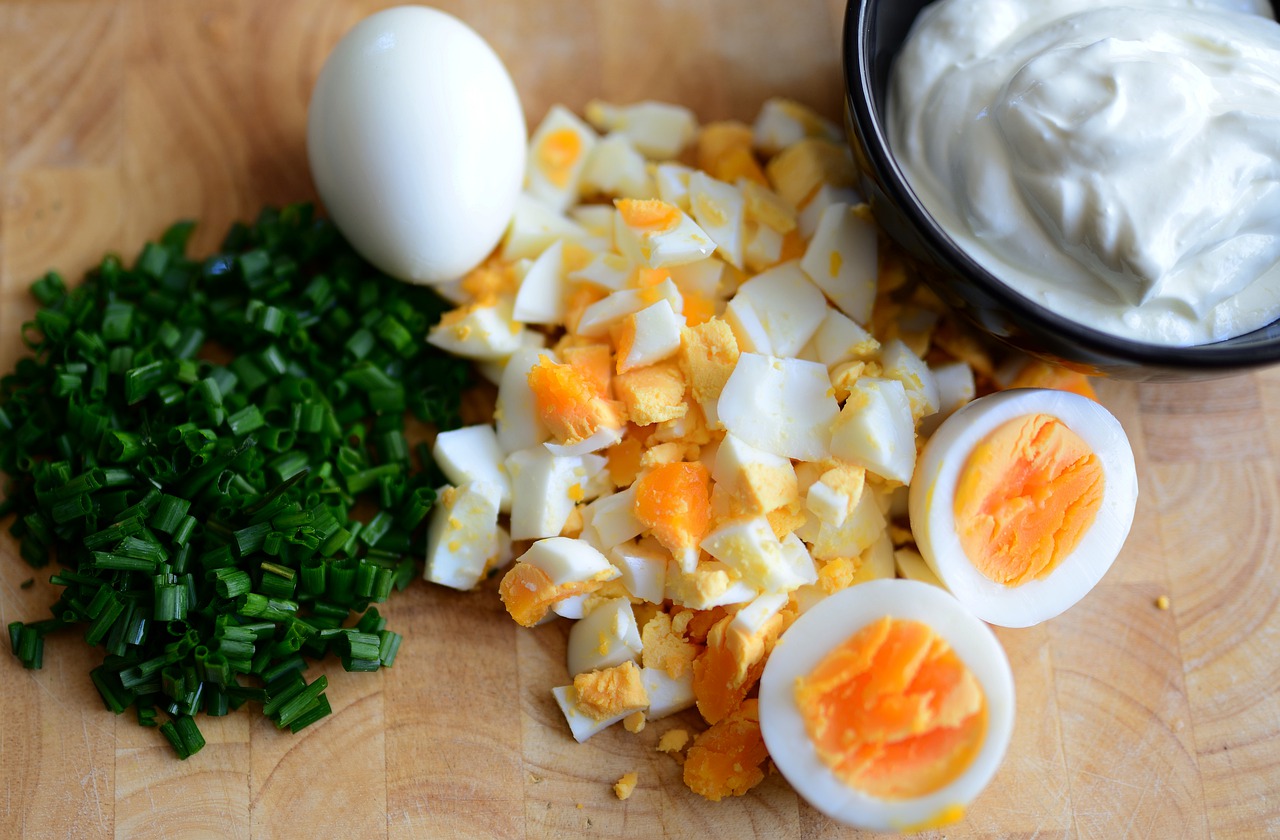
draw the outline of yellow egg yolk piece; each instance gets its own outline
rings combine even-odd
[[[983,575],[995,582],[1013,587],[1048,575],[1078,544],[1094,522],[1104,495],[1105,478],[1099,458],[1079,436],[1060,421],[1048,415],[1036,414],[1012,419],[989,434],[972,450],[960,475],[955,492],[954,515],[958,536],[968,558]]]
[[[924,623],[885,616],[867,625],[829,653],[808,675],[797,680],[795,696],[805,727],[821,760],[846,784],[868,795],[884,799],[914,798],[936,791],[959,777],[977,754],[985,737],[987,720],[985,697],[976,679],[947,643]]]
[[[572,444],[584,440],[602,427],[619,428],[624,424],[615,403],[601,396],[597,390],[597,382],[573,365],[555,363],[543,356],[529,371],[528,380],[539,416],[559,442]]]
[[[684,783],[696,793],[713,801],[719,801],[725,796],[741,796],[764,779],[763,765],[768,755],[760,729],[758,703],[754,698],[743,702],[737,711],[712,726],[697,737],[687,753],[683,774]]]
[[[500,597],[512,619],[522,626],[532,627],[544,618],[552,605],[563,599],[600,588],[601,581],[570,582],[557,586],[543,570],[531,563],[517,562],[504,576],[499,587]]]
[[[557,187],[565,187],[571,178],[574,166],[582,155],[583,147],[583,140],[574,130],[563,128],[548,133],[542,140],[536,152],[538,167],[546,178]]]
[[[639,478],[634,485],[636,492],[633,513],[661,545],[674,553],[697,546],[705,534],[710,520],[710,476],[706,467],[698,462],[677,462],[658,466]]]
[[[657,199],[616,199],[615,204],[625,224],[635,230],[656,233],[662,233],[675,229],[681,219],[681,212],[677,207]]]

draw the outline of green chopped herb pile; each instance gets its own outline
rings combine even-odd
[[[204,746],[194,715],[223,715],[252,700],[281,728],[297,731],[330,713],[324,676],[306,682],[307,658],[336,654],[348,671],[373,671],[392,664],[401,639],[373,607],[415,577],[425,519],[440,480],[422,443],[413,452],[406,438],[406,412],[440,428],[455,427],[468,368],[423,341],[445,306],[431,290],[401,284],[369,267],[308,204],[264,210],[253,226],[234,225],[215,256],[195,261],[184,255],[192,224],[180,222],[144,249],[131,269],[110,255],[73,290],[51,272],[31,288],[42,307],[22,331],[31,355],[0,381],[0,469],[11,478],[0,515],[15,514],[11,529],[27,562],[39,568],[55,556],[61,567],[50,579],[63,590],[48,619],[8,625],[13,652],[27,668],[41,668],[45,636],[73,625],[106,654],[90,675],[107,707],[118,714],[133,706],[140,724],[157,725],[184,759]]]

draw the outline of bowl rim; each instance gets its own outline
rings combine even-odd
[[[1280,336],[1259,336],[1256,342],[1225,345],[1221,342],[1193,345],[1161,345],[1135,341],[1095,329],[1067,318],[1020,294],[978,263],[946,233],[917,196],[891,150],[886,128],[887,116],[880,113],[874,87],[872,37],[879,8],[885,0],[851,0],[845,14],[843,38],[843,64],[846,104],[868,165],[872,168],[881,189],[908,219],[938,262],[965,276],[1002,307],[1014,313],[1020,326],[1035,322],[1079,345],[1089,356],[1105,356],[1152,368],[1229,372],[1233,369],[1255,368],[1280,362]],[[1254,331],[1222,341],[1238,341],[1274,328],[1275,321]]]

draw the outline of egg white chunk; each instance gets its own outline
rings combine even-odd
[[[497,523],[502,488],[499,484],[483,481],[474,481],[455,488],[444,488],[440,493],[428,525],[425,577],[430,581],[459,590],[469,590],[477,584],[491,564],[497,562],[502,548]],[[508,537],[507,550],[511,550]]]
[[[631,485],[619,492],[599,498],[582,509],[584,526],[582,538],[586,539],[603,552],[639,536],[645,527],[634,515],[635,487]]]
[[[902,383],[907,394],[913,417],[917,420],[935,413],[940,405],[939,389],[933,373],[923,361],[900,339],[891,339],[883,345],[881,355],[882,375],[886,378],[898,380]]]
[[[572,112],[558,104],[552,106],[530,138],[527,165],[527,191],[556,210],[563,211],[576,202],[584,170],[597,141],[595,131]],[[568,146],[573,152],[567,156],[554,148],[559,138],[569,139],[569,144],[560,143],[562,148]]]
[[[985,621],[1007,627],[1028,627],[1056,616],[1083,598],[1102,578],[1120,552],[1131,527],[1138,497],[1137,472],[1128,439],[1118,420],[1098,402],[1076,394],[1050,389],[1014,389],[985,396],[960,408],[940,425],[922,452],[909,495],[910,519],[921,554],[944,584],[974,614]],[[988,579],[970,562],[960,542],[954,522],[955,486],[971,451],[985,437],[1006,422],[1029,414],[1045,414],[1058,419],[1087,444],[1101,463],[1106,488],[1095,520],[1078,544],[1047,576],[1011,588]]]
[[[453,310],[429,330],[427,342],[457,356],[475,360],[497,360],[509,356],[522,345],[525,329],[513,316],[513,301],[505,295],[489,305],[474,304],[463,309]]]
[[[766,665],[759,686],[761,732],[773,762],[796,791],[821,812],[842,823],[873,831],[899,831],[926,823],[951,806],[967,806],[991,780],[1003,758],[1011,737],[1015,710],[1013,681],[1008,659],[991,630],[942,589],[915,581],[893,579],[872,581],[844,589],[810,606],[780,638]],[[988,713],[987,736],[971,764],[951,783],[928,795],[888,801],[860,792],[841,781],[819,757],[809,737],[795,699],[796,680],[811,673],[823,658],[866,624],[885,616],[922,622],[947,641],[984,690]]]
[[[619,369],[623,371],[656,363],[676,354],[681,345],[681,331],[685,324],[685,318],[674,311],[669,300],[664,298],[630,316],[634,321],[633,341],[625,356],[619,359]]]
[[[576,691],[572,685],[553,687],[552,693],[565,718],[576,741],[580,743],[584,742],[594,735],[627,717],[632,712],[628,711],[599,721],[580,707]]]
[[[668,278],[657,285],[643,289],[622,289],[586,307],[577,327],[577,335],[596,338],[606,336],[610,329],[628,315],[636,313],[659,300],[667,300],[674,312],[683,312],[683,299],[674,283]]]
[[[613,133],[599,141],[592,150],[584,170],[580,190],[585,195],[602,195],[611,197],[646,198],[657,192],[651,179],[645,159],[624,134]]]
[[[567,647],[567,661],[569,673],[574,676],[591,671],[614,667],[628,661],[637,661],[642,651],[641,637],[630,601],[626,598],[611,598],[600,601],[570,628]]]
[[[743,225],[745,210],[745,203],[741,193],[735,186],[715,179],[699,170],[689,176],[689,198],[691,214],[700,227],[709,235],[716,245],[716,253],[727,262],[738,268],[742,268],[743,242]]]
[[[557,241],[550,246],[529,266],[522,279],[513,305],[513,318],[524,323],[545,324],[557,324],[564,321],[564,276],[563,241]]]
[[[541,200],[527,193],[521,193],[516,199],[515,208],[503,241],[501,255],[504,260],[513,261],[523,258],[535,258],[554,243],[561,240],[580,242],[590,241],[593,237],[584,227]]]
[[[829,310],[823,293],[807,278],[797,262],[790,261],[758,274],[740,286],[734,299],[746,298],[751,305],[769,339],[770,351],[773,355],[795,357],[816,333]]]
[[[593,475],[604,467],[604,458],[592,455],[566,456],[554,455],[543,446],[535,446],[511,453],[504,462],[513,490],[511,509],[511,532],[514,539],[537,539],[559,535],[576,503],[585,493],[585,486]]]
[[[910,482],[916,459],[915,424],[906,390],[898,380],[864,376],[855,383],[833,426],[831,437],[831,451],[835,456],[861,466],[885,478],[905,484]]]
[[[526,346],[521,346],[515,350],[505,364],[499,383],[495,412],[495,426],[497,438],[503,450],[508,453],[538,445],[549,439],[552,435],[539,416],[534,396],[528,382],[529,371],[544,357],[555,363],[559,361],[552,350]]]
[[[798,228],[802,236],[806,239],[812,238],[826,209],[834,204],[844,204],[852,207],[862,202],[862,198],[858,192],[851,188],[833,186],[829,184],[822,184],[799,213],[797,219]]]
[[[654,168],[654,177],[659,197],[664,201],[677,207],[686,212],[690,211],[689,190],[689,179],[696,170],[690,167],[677,163],[663,163]]]
[[[728,431],[755,447],[782,457],[800,460],[816,461],[828,456],[831,439],[831,425],[839,411],[825,366],[816,363],[743,352],[723,389],[717,403],[718,418]]]
[[[834,204],[825,209],[800,264],[809,277],[836,305],[841,311],[860,324],[869,323],[876,294],[878,268],[877,233],[873,223],[858,215],[852,207],[844,204]]]
[[[658,546],[632,542],[624,542],[612,547],[608,554],[611,561],[620,572],[620,581],[633,597],[650,603],[661,604],[665,594],[667,567],[671,559],[670,554]]]
[[[670,230],[655,231],[629,226],[622,213],[617,214],[614,233],[615,244],[619,251],[633,261],[654,268],[669,267],[702,259],[711,255],[717,249],[714,241],[685,211],[677,209],[680,214],[677,224]]]
[[[693,139],[697,131],[697,121],[693,112],[684,106],[654,101],[643,101],[620,107],[597,99],[587,103],[584,112],[588,120],[600,131],[623,133],[645,156],[655,160],[665,160],[676,157]]]
[[[452,485],[459,486],[470,482],[483,481],[498,485],[501,491],[500,502],[502,512],[509,512],[511,503],[511,482],[502,464],[506,457],[499,444],[494,428],[486,423],[442,432],[437,435],[432,452],[433,458]]]
[[[688,669],[680,677],[674,678],[659,668],[641,668],[641,681],[648,695],[650,704],[646,714],[646,719],[655,720],[669,716],[694,706],[695,700],[692,669]]]

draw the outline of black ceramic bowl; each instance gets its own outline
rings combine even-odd
[[[1015,347],[1085,372],[1128,380],[1187,380],[1219,377],[1280,362],[1280,320],[1254,332],[1212,344],[1183,347],[1166,347],[1123,339],[1066,319],[1011,290],[962,251],[933,219],[913,192],[890,149],[887,132],[887,90],[893,61],[917,15],[931,0],[851,0],[847,7],[844,37],[844,68],[846,84],[846,127],[860,173],[864,193],[881,226],[913,257],[922,274],[947,303],[963,313],[982,330]]]

